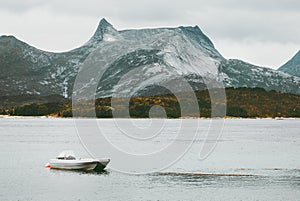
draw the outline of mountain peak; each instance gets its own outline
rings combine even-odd
[[[112,24],[111,24],[104,18],[102,18],[99,23],[98,30],[100,28],[113,27]]]
[[[17,45],[21,46],[25,46],[29,45],[24,42],[18,39],[14,36],[10,35],[3,35],[1,36],[0,37],[0,49],[2,45],[2,47],[9,46],[15,46]]]
[[[278,69],[278,70],[289,74],[297,77],[300,77],[300,49],[290,60]]]
[[[300,49],[293,57],[291,60],[291,61],[300,62]]]
[[[2,35],[1,37],[0,35],[0,40],[9,40],[15,41],[19,40],[15,37],[11,35]]]
[[[103,40],[103,38],[104,34],[108,34],[115,35],[118,31],[114,28],[112,24],[111,24],[104,18],[100,20],[99,24],[95,33],[92,38],[93,41],[99,42]]]
[[[190,38],[191,38],[203,45],[205,45],[214,48],[214,46],[210,39],[203,33],[199,27],[199,26],[195,25],[197,26],[191,27],[193,26],[183,27],[184,26],[179,27],[184,33],[184,34]]]
[[[199,26],[195,25],[197,26],[180,26],[179,28],[183,33],[183,34],[191,40],[195,42],[195,44],[197,44],[199,45],[203,48],[207,50],[208,48],[210,51],[210,56],[214,58],[217,58],[224,59],[224,58],[216,49],[213,43],[202,31],[199,27]]]

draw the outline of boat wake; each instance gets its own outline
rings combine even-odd
[[[260,176],[262,175],[250,174],[233,174],[229,173],[229,174],[208,173],[198,173],[182,172],[160,172],[159,175],[163,175],[180,176],[188,176],[205,177],[247,177],[256,176]]]

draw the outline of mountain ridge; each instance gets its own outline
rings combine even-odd
[[[282,72],[252,65],[236,60],[227,60],[218,51],[210,39],[202,31],[198,26],[193,26],[170,28],[116,30],[104,17],[99,23],[95,32],[88,42],[79,47],[69,51],[59,53],[43,51],[29,45],[19,40],[13,36],[0,36],[0,83],[1,87],[0,92],[2,96],[30,94],[45,96],[56,94],[62,95],[67,98],[71,97],[75,80],[78,73],[91,53],[100,48],[109,48],[114,44],[120,44],[125,41],[138,41],[142,43],[144,47],[150,47],[147,49],[136,49],[129,53],[121,56],[112,65],[108,70],[107,77],[103,81],[99,83],[98,91],[99,97],[104,96],[110,96],[117,90],[128,86],[128,90],[133,90],[133,86],[127,85],[117,85],[117,83],[122,76],[142,65],[146,65],[140,75],[145,80],[151,80],[155,84],[159,85],[168,80],[175,78],[171,76],[163,76],[159,72],[164,72],[172,67],[179,76],[184,76],[192,86],[194,90],[206,89],[203,80],[203,76],[214,76],[215,71],[220,75],[217,79],[221,79],[226,87],[259,87],[269,90],[274,90],[291,93],[299,94],[300,78],[295,77]],[[113,84],[116,86],[105,87]],[[151,58],[159,58],[156,60]]]

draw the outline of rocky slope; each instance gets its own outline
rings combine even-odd
[[[220,71],[224,78],[224,82],[226,87],[252,87],[263,88],[267,90],[272,90],[291,93],[300,94],[300,86],[299,82],[300,80],[298,77],[292,76],[280,71],[273,70],[269,68],[258,67],[242,61],[238,60],[227,60],[221,63],[220,67]]]
[[[298,53],[290,60],[285,64],[278,69],[278,70],[289,74],[295,76],[300,77],[300,51],[298,51]]]
[[[217,51],[209,38],[202,32],[198,26],[192,27],[165,28],[118,31],[104,19],[102,19],[95,33],[89,41],[81,47],[65,53],[52,53],[39,50],[11,36],[0,36],[0,96],[7,96],[29,94],[45,96],[55,94],[59,94],[65,97],[71,97],[76,77],[81,70],[92,66],[96,72],[103,70],[103,66],[94,67],[100,62],[107,61],[108,66],[99,82],[95,82],[92,74],[91,78],[87,77],[86,82],[82,86],[97,84],[97,97],[110,96],[117,91],[124,92],[123,95],[133,95],[137,93],[143,94],[162,93],[164,89],[153,86],[168,84],[174,85],[178,84],[177,89],[181,90],[179,79],[185,77],[194,89],[206,89],[204,79],[223,81],[226,87],[259,87],[269,90],[274,90],[299,94],[300,78],[284,73],[297,74],[286,71],[283,66],[279,71],[255,66],[238,60],[227,60]],[[130,71],[134,74],[134,78],[139,77],[139,79],[130,79]]]

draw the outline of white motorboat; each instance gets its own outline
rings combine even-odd
[[[83,158],[76,158],[73,151],[63,151],[63,152],[59,154],[56,158],[57,159],[50,159],[49,164],[46,165],[47,168],[55,169],[68,170],[75,170],[92,171],[90,170],[100,171],[104,170],[107,165],[110,161],[110,159],[103,159]]]

